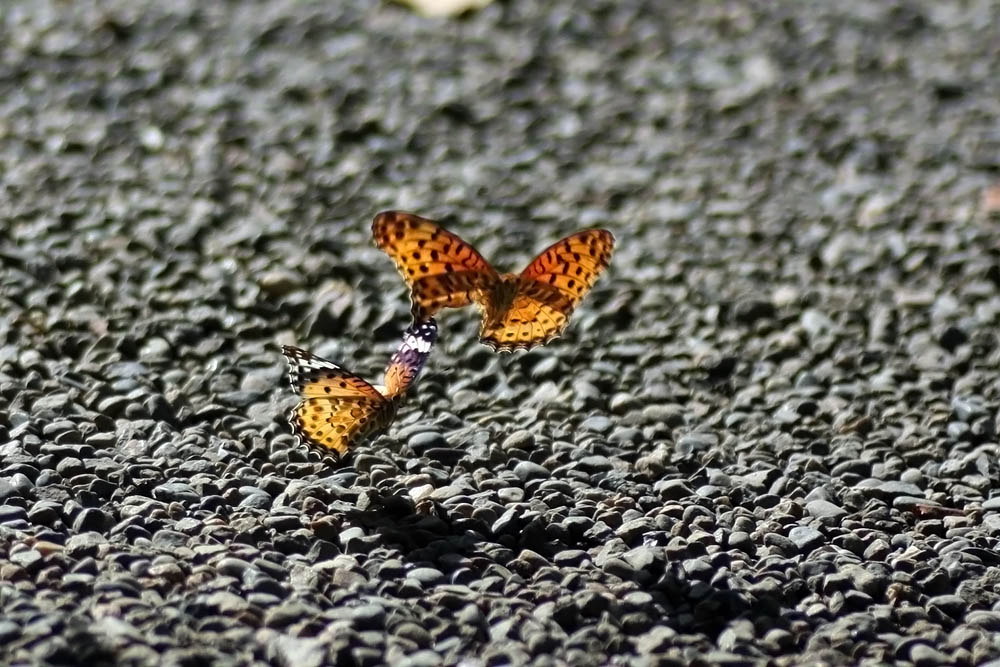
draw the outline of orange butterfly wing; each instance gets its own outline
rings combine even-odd
[[[481,300],[483,295],[498,279],[497,272],[472,246],[428,219],[400,211],[386,211],[375,216],[372,231],[376,245],[392,258],[401,274],[411,287],[412,315],[416,321],[427,320],[442,308],[465,306],[475,300]]]
[[[497,351],[508,352],[517,349],[528,349],[548,342],[563,332],[573,311],[609,264],[615,241],[610,231],[597,229],[574,233],[549,247],[533,260],[518,277],[516,292],[506,311],[485,317],[480,333],[480,341]]]
[[[388,426],[395,417],[396,405],[381,394],[366,381],[333,363],[296,347],[283,346],[283,353],[289,361],[289,375],[292,385],[299,393],[301,401],[293,410],[289,418],[295,434],[307,443],[332,451],[338,458],[346,454],[352,444]]]

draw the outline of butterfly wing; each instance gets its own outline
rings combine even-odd
[[[438,334],[438,328],[435,320],[431,319],[424,322],[415,322],[404,332],[402,342],[390,361],[385,371],[386,396],[390,398],[397,396],[405,392],[415,382],[423,368],[429,356]]]
[[[615,241],[614,237],[608,230],[586,230],[571,235],[552,245],[535,258],[519,276],[515,294],[504,314],[485,319],[480,332],[480,341],[497,351],[511,351],[515,349],[528,349],[548,342],[563,332],[573,311],[594,284],[601,273],[608,265]]]
[[[508,352],[518,349],[528,349],[547,343],[564,329],[574,305],[571,300],[558,290],[546,284],[527,281],[523,283],[519,280],[517,286],[517,292],[506,311],[493,317],[485,313],[479,335],[481,342],[498,352]]]
[[[482,300],[482,294],[497,281],[497,272],[472,246],[431,220],[400,211],[386,211],[375,216],[372,231],[376,245],[390,256],[411,288],[412,313],[415,321],[426,321],[442,308],[466,306],[474,300]]]
[[[300,395],[301,401],[291,413],[290,420],[295,434],[308,443],[332,451],[339,457],[346,454],[351,444],[387,426],[394,417],[394,405],[366,381],[333,363],[296,347],[283,346],[283,353],[289,362],[289,375],[292,385]]]

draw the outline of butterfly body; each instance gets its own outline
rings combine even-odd
[[[413,324],[405,333],[399,347],[385,370],[384,386],[371,384],[336,364],[294,346],[283,346],[283,352],[288,360],[291,384],[299,393],[300,401],[289,417],[294,432],[303,442],[331,451],[337,457],[345,455],[350,446],[388,428],[394,420],[406,391],[415,383],[429,355],[437,336],[437,324],[432,320]]]
[[[412,315],[418,320],[430,317],[443,308],[454,308],[476,303],[482,312],[480,342],[500,352],[531,348],[548,342],[563,332],[573,311],[609,263],[614,244],[614,236],[607,230],[586,230],[570,235],[543,251],[519,274],[498,272],[469,244],[431,220],[400,211],[388,211],[376,215],[372,228],[375,243],[393,259],[402,275],[411,287]]]
[[[509,273],[498,275],[496,281],[485,289],[480,291],[479,298],[475,301],[486,305],[481,308],[484,320],[490,326],[500,326],[503,318],[512,305],[521,285],[519,275]]]

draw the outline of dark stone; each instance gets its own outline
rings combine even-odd
[[[181,482],[170,482],[157,486],[151,491],[154,498],[167,502],[179,502],[194,503],[199,501],[201,497],[189,484]]]
[[[99,532],[104,530],[106,526],[110,525],[110,519],[102,510],[95,508],[85,508],[75,518],[73,522],[73,530],[76,532],[97,531]]]

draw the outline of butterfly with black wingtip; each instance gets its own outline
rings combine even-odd
[[[385,369],[383,386],[373,385],[335,363],[293,346],[283,346],[283,353],[288,360],[290,382],[301,398],[289,417],[294,433],[304,442],[332,452],[339,458],[346,454],[352,445],[388,428],[395,418],[402,397],[415,383],[425,365],[438,334],[437,323],[432,319],[412,324],[404,333],[401,343]]]

